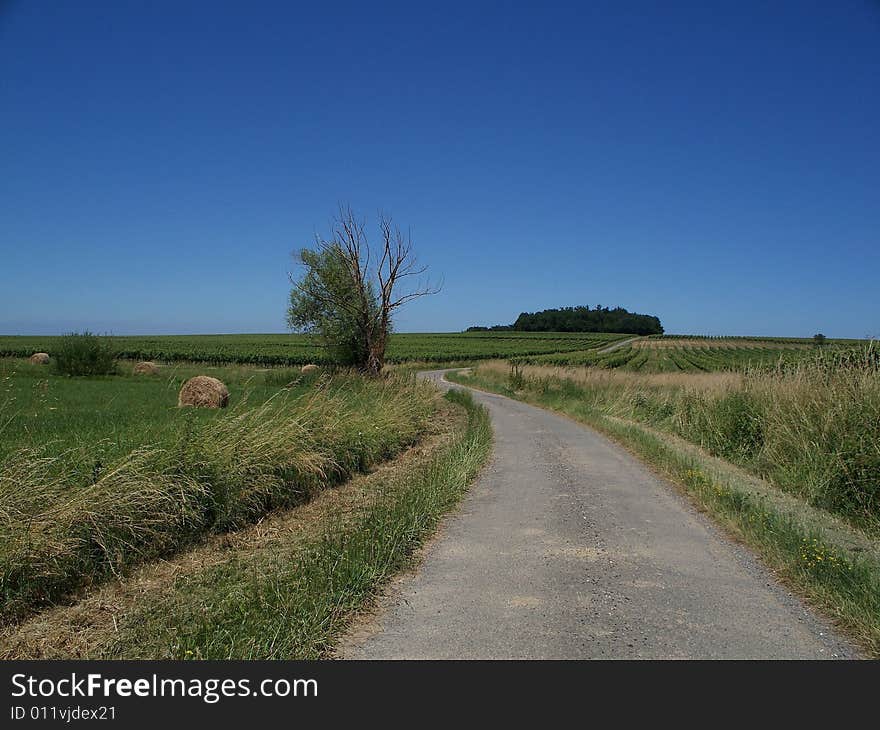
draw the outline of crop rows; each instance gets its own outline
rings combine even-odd
[[[783,345],[815,345],[813,338],[742,336],[717,335],[681,334],[664,334],[662,335],[651,335],[641,340],[643,342],[686,340],[707,340],[724,344],[745,343],[743,344],[764,343]],[[827,344],[838,344],[855,345],[866,342],[865,340],[853,339],[834,339],[828,338]]]
[[[207,362],[212,364],[245,363],[268,365],[299,365],[311,362],[328,364],[330,357],[315,339],[305,335],[285,334],[247,334],[241,335],[126,336],[109,338],[118,357],[125,359]],[[527,333],[501,332],[497,333],[408,334],[392,334],[388,355],[389,362],[403,362],[421,360],[441,362],[539,355],[546,353],[594,350],[627,336],[599,333]],[[2,336],[0,340],[0,356],[26,357],[37,351],[52,352],[59,339],[54,337]]]
[[[815,351],[807,348],[781,348],[777,346],[760,346],[750,343],[743,347],[719,346],[688,346],[653,348],[649,347],[627,346],[604,353],[589,350],[555,353],[515,358],[521,362],[576,367],[589,366],[638,372],[703,372],[741,370],[750,367],[767,367],[800,361]]]

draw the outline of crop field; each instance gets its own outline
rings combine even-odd
[[[817,349],[810,340],[774,338],[765,339],[677,337],[641,338],[619,348],[606,352],[591,350],[561,352],[519,357],[515,360],[525,364],[582,367],[590,366],[636,372],[701,372],[732,371],[797,363],[815,353]],[[847,348],[852,341],[832,341],[823,347],[827,350]]]
[[[108,337],[117,356],[124,359],[158,360],[167,362],[246,363],[279,366],[292,366],[310,363],[324,364],[330,362],[326,352],[315,339],[306,335],[284,334],[234,334],[228,335],[139,336]],[[499,332],[488,333],[394,334],[391,338],[387,360],[392,363],[415,361],[447,362],[465,360],[490,359],[573,351],[588,352],[629,336],[625,335],[600,333],[539,333]],[[26,357],[37,351],[52,353],[60,337],[0,336],[0,356]]]

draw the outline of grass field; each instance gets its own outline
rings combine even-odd
[[[304,393],[310,388],[315,377],[303,377],[298,370],[276,369],[264,372],[245,367],[211,367],[182,364],[167,367],[156,377],[132,376],[131,365],[120,364],[119,375],[69,378],[54,375],[49,368],[13,358],[0,358],[0,457],[14,449],[43,447],[58,454],[85,447],[92,449],[93,461],[107,461],[148,443],[173,443],[182,432],[219,417],[217,412],[197,409],[180,410],[176,408],[178,391],[185,380],[197,374],[219,376],[230,389],[232,403],[240,402],[246,394],[252,404],[262,403],[287,383],[295,383],[290,392]]]
[[[422,444],[369,474],[358,475],[334,489],[323,490],[307,503],[270,514],[258,524],[213,538],[176,558],[147,565],[122,580],[109,582],[71,605],[60,605],[0,630],[0,658],[33,658],[312,659],[328,656],[354,614],[368,604],[383,582],[410,562],[415,548],[432,532],[441,516],[457,503],[490,451],[491,431],[487,413],[460,392],[452,392],[439,404]]]
[[[231,389],[231,407],[218,411],[176,408],[179,383],[197,371],[191,367],[168,367],[158,376],[60,377],[22,361],[0,361],[0,616],[17,616],[86,585],[126,571],[142,561],[169,555],[209,533],[236,529],[275,509],[301,504],[319,491],[396,454],[418,440],[428,426],[437,398],[435,390],[408,377],[374,380],[340,372],[329,378],[280,369],[264,372],[239,366],[198,370],[220,376]]]
[[[123,359],[202,362],[214,364],[243,363],[279,366],[329,362],[327,354],[314,338],[305,335],[283,334],[248,334],[244,335],[205,335],[109,337],[117,356]],[[388,362],[430,361],[441,362],[497,358],[555,352],[586,351],[602,347],[628,336],[602,333],[547,333],[498,332],[490,333],[392,334],[388,354]],[[59,345],[58,337],[0,336],[0,356],[25,357],[40,351],[51,353]]]

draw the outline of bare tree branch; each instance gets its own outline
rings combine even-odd
[[[292,304],[290,315],[291,321],[301,321],[320,316],[348,320],[355,331],[349,333],[358,343],[358,365],[368,372],[376,374],[382,370],[394,312],[403,305],[418,298],[438,293],[443,283],[435,285],[423,278],[429,268],[418,263],[410,229],[404,234],[393,222],[391,216],[380,211],[377,217],[381,243],[374,249],[368,241],[365,220],[359,219],[348,205],[340,204],[331,225],[330,241],[316,235],[316,248],[321,258],[311,265],[305,251],[302,255],[304,265],[310,270],[298,280],[290,276],[293,287],[291,298],[300,307],[295,312]],[[401,292],[401,282],[414,280],[414,286]],[[320,260],[328,265],[320,269]]]

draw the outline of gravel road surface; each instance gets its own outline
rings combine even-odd
[[[747,549],[730,541],[666,482],[625,451],[597,433],[560,416],[505,397],[474,391],[475,398],[489,408],[495,431],[495,455],[460,506],[426,548],[419,569],[392,582],[375,615],[359,623],[343,643],[339,655],[351,659],[436,658],[853,658],[857,653],[833,629],[781,586]],[[422,374],[446,389],[441,370]]]

